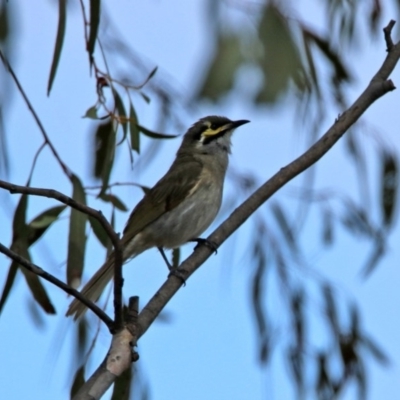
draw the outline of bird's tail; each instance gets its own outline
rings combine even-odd
[[[81,291],[81,294],[93,302],[97,301],[106,286],[113,277],[114,271],[114,257],[112,254],[102,266],[87,283]],[[69,316],[73,315],[75,320],[77,319],[85,313],[87,309],[87,307],[77,299],[74,299],[70,305],[67,311],[66,315]]]

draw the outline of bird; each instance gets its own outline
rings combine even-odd
[[[190,241],[205,241],[198,237],[208,228],[215,218],[220,208],[222,200],[224,181],[228,165],[228,158],[231,151],[231,139],[233,130],[251,121],[245,120],[231,120],[226,117],[213,115],[200,119],[190,127],[184,135],[181,145],[176,153],[176,157],[168,171],[144,196],[132,211],[127,222],[120,240],[123,262],[127,262],[148,249],[156,247],[160,250],[165,260],[164,248],[169,249],[176,248]],[[93,302],[97,301],[106,286],[113,277],[114,255],[112,252],[105,262],[82,289],[81,294]],[[86,306],[77,299],[74,299],[67,310],[67,316],[73,316],[76,320],[86,312]]]

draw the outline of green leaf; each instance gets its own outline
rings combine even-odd
[[[67,283],[75,288],[80,285],[83,268],[86,242],[85,226],[86,228],[87,215],[75,209],[71,209],[71,212],[69,228],[68,249],[67,264]],[[82,183],[76,175],[73,175],[72,179],[73,187],[73,191],[72,198],[78,202],[86,205],[86,197]]]
[[[129,210],[128,209],[124,203],[116,196],[112,194],[102,193],[99,197],[106,202],[110,202],[111,203],[118,209],[125,212]]]
[[[95,119],[99,119],[97,113],[97,107],[95,106],[93,106],[88,109],[83,117],[84,118]]]
[[[99,0],[90,0],[90,29],[89,38],[87,46],[87,50],[89,54],[90,59],[92,59],[92,56],[94,52],[97,36],[100,19],[100,5],[101,1]]]
[[[145,135],[151,138],[156,139],[172,139],[177,137],[180,135],[172,135],[160,133],[155,132],[148,129],[138,124],[137,123],[137,128]]]
[[[56,206],[48,209],[40,214],[31,221],[28,225],[32,228],[39,229],[48,228],[53,222],[57,220],[59,215],[66,207],[65,205],[59,205],[61,206]]]
[[[133,106],[131,102],[130,107],[130,134],[131,146],[132,150],[135,150],[139,155],[140,151],[140,131],[138,127],[138,120],[137,115]]]
[[[89,221],[94,234],[103,246],[104,246],[107,250],[110,244],[110,239],[109,237],[100,223],[97,219],[91,216],[89,216]]]
[[[51,90],[52,86],[56,73],[61,53],[65,34],[66,24],[66,16],[67,18],[66,8],[67,0],[59,0],[59,18],[54,53],[50,73],[47,90],[47,95],[49,95]]]
[[[293,251],[297,251],[297,245],[293,231],[285,214],[282,207],[277,203],[276,202],[272,204],[271,208],[274,215],[283,234],[286,239],[287,243],[289,246]]]
[[[261,87],[256,99],[257,102],[270,103],[274,102],[289,89],[290,82],[295,82],[303,91],[305,87],[301,83],[304,78],[304,69],[294,37],[287,20],[274,3],[268,3],[264,10],[259,27],[259,36],[264,49],[260,66],[264,75],[265,83]]]
[[[85,367],[83,364],[77,371],[74,377],[73,383],[71,387],[70,394],[70,398],[72,399],[78,392],[85,382],[85,377],[84,379],[85,373]]]
[[[56,221],[61,213],[66,207],[64,204],[60,206],[56,206],[49,209],[43,212],[36,217],[30,222],[26,228],[28,233],[27,238],[28,245],[30,246],[38,240],[46,231],[50,227],[52,223]]]
[[[94,152],[95,152],[93,173],[95,177],[102,179],[102,188],[100,193],[103,193],[108,187],[109,180],[114,161],[115,153],[116,132],[115,132],[112,120],[111,119],[105,123],[98,125],[95,134]]]
[[[234,84],[236,72],[243,61],[243,57],[240,50],[240,44],[238,36],[228,35],[222,35],[219,38],[214,56],[208,69],[205,80],[201,85],[198,95],[198,97],[204,97],[215,100],[232,88]]]
[[[35,300],[42,308],[47,314],[56,314],[55,309],[40,279],[37,275],[30,271],[25,268],[21,267],[20,269],[25,278],[29,288]],[[27,243],[23,241],[18,241],[12,245],[11,249],[29,261],[31,261],[31,258],[28,249]],[[12,262],[11,268],[17,267],[17,263]]]
[[[118,144],[122,143],[126,138],[127,137],[128,129],[128,120],[126,111],[122,100],[120,96],[116,90],[113,90],[113,94],[115,103],[115,106],[117,110],[123,130],[123,137],[119,142]]]
[[[395,214],[395,208],[397,200],[399,187],[399,179],[398,162],[394,155],[387,152],[385,152],[382,157],[381,164],[381,189],[380,193],[381,197],[381,210],[383,217],[383,223],[386,227],[390,227],[393,222]]]
[[[0,300],[0,315],[1,313],[3,308],[7,300],[10,293],[15,280],[16,275],[19,268],[17,264],[14,261],[10,266],[6,280]]]
[[[22,194],[19,201],[18,205],[17,205],[13,220],[13,242],[18,239],[27,238],[26,219],[26,213],[28,202],[28,195]],[[26,186],[29,186],[29,180],[28,182]]]

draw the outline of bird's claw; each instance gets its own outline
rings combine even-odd
[[[216,243],[212,241],[205,238],[195,238],[190,240],[192,242],[197,242],[197,244],[194,249],[196,250],[199,246],[204,245],[208,246],[216,255],[218,251],[217,252],[218,247]]]
[[[183,269],[172,267],[171,269],[170,267],[170,272],[168,276],[174,276],[181,280],[183,286],[186,286],[186,281],[185,272],[187,272]]]

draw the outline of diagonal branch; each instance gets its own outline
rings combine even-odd
[[[72,172],[68,167],[62,160],[60,156],[50,140],[48,135],[42,123],[34,109],[17,77],[10,64],[0,49],[0,57],[5,67],[8,71],[12,77],[27,106],[40,130],[44,138],[45,142],[48,146],[64,172],[71,181],[72,178]]]
[[[398,63],[400,56],[400,42],[391,47],[386,58],[381,67],[372,79],[367,87],[349,109],[339,116],[335,122],[321,138],[303,154],[291,163],[284,167],[267,181],[258,189],[227,218],[207,239],[219,246],[234,232],[262,205],[285,184],[315,163],[329,151],[334,145],[377,99],[395,89],[393,82],[387,79]],[[182,281],[171,275],[140,313],[138,321],[139,327],[138,337],[142,336],[150,326],[168,302],[182,285]],[[206,246],[201,246],[179,266],[186,271],[186,279],[209,258],[213,251]],[[392,21],[386,29],[390,30],[393,26]]]
[[[122,304],[122,285],[123,281],[122,274],[122,265],[123,261],[122,254],[122,249],[120,243],[119,236],[101,212],[76,201],[70,197],[52,189],[46,189],[15,185],[0,179],[0,188],[8,190],[11,194],[18,193],[46,197],[55,199],[81,212],[91,216],[99,221],[99,222],[111,240],[114,248],[114,255],[115,259],[114,266],[115,279],[116,281],[114,293],[115,313],[115,329],[120,329],[122,326],[122,316],[123,312],[121,304]],[[83,296],[75,296],[78,300],[82,301]],[[86,306],[87,302],[83,302]],[[93,311],[93,307],[90,307]]]
[[[30,262],[24,258],[0,243],[0,253],[4,254],[16,262],[23,267],[46,280],[50,282],[64,291],[78,299],[83,303],[97,315],[106,325],[111,332],[113,330],[114,322],[104,311],[91,301],[87,299],[78,291],[42,269],[36,265]]]

